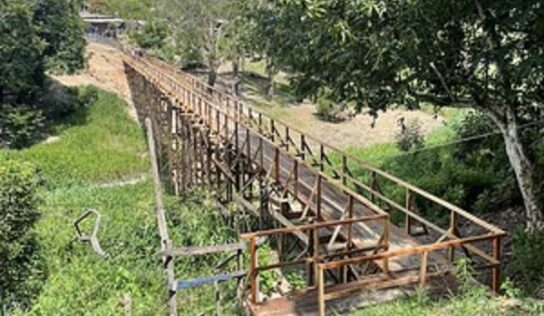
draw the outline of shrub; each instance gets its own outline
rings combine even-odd
[[[544,231],[534,230],[536,231],[526,231],[519,229],[512,234],[512,258],[507,271],[513,281],[529,294],[533,295],[535,294],[540,295],[544,294],[544,255]]]
[[[390,158],[385,160],[382,167],[396,175],[413,183],[417,186],[429,191],[446,200],[467,209],[480,213],[496,209],[497,207],[504,208],[519,202],[519,195],[514,177],[510,168],[504,168],[509,165],[500,134],[464,141],[468,138],[489,133],[494,131],[492,123],[484,116],[476,114],[470,114],[454,128],[457,139],[463,141],[442,147],[424,149],[420,151]],[[417,125],[408,125],[404,134],[397,138],[397,146],[404,151],[421,147],[421,141],[417,131]],[[423,201],[416,201],[421,211],[431,219],[441,219],[444,215],[443,210],[432,205],[425,205]],[[401,201],[403,192],[388,192],[398,196],[397,200]]]
[[[135,41],[139,47],[146,49],[160,49],[164,44],[165,39],[168,35],[168,31],[165,24],[157,21],[151,21],[148,23],[146,23],[142,31],[136,33],[132,36]]]
[[[13,160],[6,160],[0,166],[0,252],[0,287],[0,305],[9,310],[15,308],[24,308],[28,307],[33,297],[38,293],[44,272],[41,258],[39,245],[33,228],[40,217],[40,213],[37,209],[38,202],[37,191],[40,185],[40,178],[36,170],[31,164],[18,162]]]
[[[44,117],[41,111],[30,107],[26,105],[12,105],[4,104],[0,106],[0,147],[4,147],[21,148],[29,145],[38,138],[43,131],[44,125]]]
[[[328,122],[337,122],[342,121],[341,114],[346,108],[346,105],[343,103],[336,103],[331,99],[329,91],[322,91],[317,98],[317,116],[321,119]]]
[[[424,144],[424,138],[421,132],[420,124],[418,120],[412,120],[406,125],[403,123],[401,123],[402,127],[400,131],[395,136],[396,142],[396,146],[402,151],[406,152],[412,150],[416,150],[422,148]]]

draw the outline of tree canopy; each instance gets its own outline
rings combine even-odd
[[[537,202],[533,162],[521,137],[519,129],[520,123],[542,118],[544,90],[544,7],[540,0],[516,1],[469,0],[457,1],[440,0],[418,1],[401,0],[389,1],[356,1],[284,0],[273,3],[264,2],[258,6],[257,17],[268,43],[266,53],[274,57],[281,67],[290,71],[298,94],[302,96],[316,95],[324,88],[331,90],[331,97],[339,101],[353,101],[359,108],[368,107],[375,113],[391,105],[399,104],[414,108],[424,101],[438,106],[451,106],[476,108],[491,117],[503,135],[508,155],[522,193],[531,227],[544,225],[544,216]]]
[[[69,0],[27,0],[23,1],[9,0],[1,0],[0,5],[0,13],[2,17],[0,21],[0,31],[2,35],[0,39],[0,102],[18,103],[32,101],[43,85],[46,70],[67,72],[72,73],[83,67],[85,40],[83,36],[83,25],[78,15],[79,1]]]

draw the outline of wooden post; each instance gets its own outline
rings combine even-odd
[[[275,171],[275,180],[278,184],[280,181],[280,152],[278,147],[275,147],[274,165]]]
[[[270,121],[271,137],[272,142],[276,141],[275,140],[275,122],[272,118]]]
[[[301,158],[304,161],[306,159],[305,150],[305,143],[306,145],[305,135],[303,134],[300,135],[300,139],[301,153],[302,153]]]
[[[294,193],[295,199],[298,199],[299,180],[298,169],[298,160],[294,160]]]
[[[314,259],[314,255],[315,249],[314,250],[315,244],[314,239],[318,238],[315,234],[315,229],[310,229],[308,232],[308,256]],[[314,285],[315,278],[315,273],[314,269],[315,263],[313,262],[308,262],[307,265],[307,286],[310,287]],[[310,224],[314,223],[312,219],[310,219],[309,224]]]
[[[323,171],[324,169],[325,158],[324,160],[325,153],[325,150],[323,145],[321,143],[320,146],[320,170]]]
[[[499,261],[499,265],[493,266],[492,271],[492,289],[495,293],[499,293],[500,289],[500,246],[501,242],[500,241],[501,237],[500,236],[496,236],[493,240],[493,258],[498,261]]]
[[[347,162],[347,158],[344,154],[342,157],[342,182],[345,187],[347,184],[347,177],[348,169]]]
[[[325,282],[323,269],[318,265],[317,267],[318,273],[317,272],[318,278],[317,283],[318,289],[317,293],[318,293],[319,316],[325,316],[325,307],[324,288]]]
[[[371,179],[370,186],[373,191],[376,191],[376,172],[373,171],[371,175]],[[375,196],[373,192],[371,192],[371,200],[374,204],[375,200]]]
[[[285,137],[286,151],[289,151],[290,146],[289,143],[289,127],[287,126],[285,126]]]
[[[405,190],[405,209],[409,211],[411,210],[411,196],[410,191],[407,187]],[[406,233],[410,235],[411,233],[411,218],[409,214],[407,213],[405,213],[405,229]]]
[[[250,298],[252,304],[257,304],[258,286],[257,263],[257,256],[256,241],[255,237],[251,237],[250,240],[249,250],[250,262],[249,272],[250,284]]]
[[[251,150],[251,143],[250,132],[249,128],[246,128],[246,145],[247,143],[246,153],[247,157],[248,165],[251,165],[251,157],[252,159]]]
[[[421,253],[420,266],[420,286],[424,286],[426,282],[427,267],[428,259],[428,251],[423,251],[422,255]]]
[[[452,210],[451,209],[450,220],[450,227],[449,229],[450,233],[455,234],[456,234],[457,230],[457,218],[456,213]],[[451,246],[449,250],[449,259],[452,263],[455,259],[455,246]]]
[[[383,244],[386,250],[389,248],[389,217],[385,217],[383,225],[384,225],[383,238]],[[386,256],[383,260],[383,269],[386,274],[390,273],[389,272],[389,260]]]
[[[316,209],[317,215],[317,219],[320,220],[321,218],[321,206],[322,194],[321,190],[322,184],[322,178],[320,174],[318,174],[317,177],[317,202],[316,200],[317,207],[317,211]]]

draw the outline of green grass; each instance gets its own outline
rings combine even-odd
[[[134,303],[133,311],[136,315],[153,314],[164,308],[164,277],[157,261],[158,238],[153,208],[153,187],[150,181],[134,185],[114,188],[95,188],[83,186],[57,189],[46,194],[45,201],[41,209],[44,215],[37,228],[49,271],[49,276],[41,293],[29,315],[109,315],[118,314],[122,311],[120,303],[125,293],[129,293]],[[98,236],[102,247],[109,257],[105,260],[94,253],[89,244],[76,241],[72,224],[84,210],[90,208],[97,209],[102,215]],[[86,233],[90,232],[91,220],[87,222]]]
[[[140,126],[128,116],[126,103],[112,94],[100,90],[96,101],[58,123],[53,129],[59,140],[49,144],[43,143],[18,151],[0,151],[0,155],[28,161],[40,166],[47,184],[40,193],[42,200],[40,210],[43,215],[36,228],[43,256],[47,264],[47,280],[30,311],[16,311],[17,315],[117,315],[123,313],[122,301],[125,293],[132,297],[132,315],[161,315],[166,313],[166,282],[157,253],[160,247],[154,207],[154,186],[149,177],[135,184],[113,187],[100,187],[100,183],[111,183],[123,179],[147,175],[149,171],[146,142]],[[171,236],[178,246],[202,245],[232,241],[235,234],[222,223],[210,198],[202,192],[195,192],[187,200],[180,202],[176,197],[166,196],[166,207]],[[73,223],[86,209],[97,209],[102,215],[98,236],[102,247],[109,256],[105,259],[95,254],[89,244],[76,241]],[[179,297],[179,314],[211,313],[215,307],[213,288],[205,287],[181,293]],[[209,258],[181,259],[176,261],[176,275],[181,278],[195,277],[214,273],[213,268],[219,261],[220,257]],[[232,299],[228,296],[225,312],[236,314]],[[93,220],[83,223],[84,231],[90,233]],[[231,288],[232,283],[221,286]]]
[[[373,306],[354,312],[351,316],[394,316],[398,315],[409,316],[440,316],[444,315],[455,316],[474,316],[478,315],[495,316],[540,315],[544,312],[544,306],[542,303],[532,299],[514,299],[519,306],[512,307],[507,304],[509,299],[513,299],[506,296],[495,296],[482,286],[474,286],[461,293],[440,298],[432,297],[422,290],[417,290],[414,296],[402,298],[389,303]]]
[[[113,94],[101,91],[98,95],[97,101],[87,108],[80,110],[57,125],[53,128],[54,134],[60,140],[50,143],[42,143],[20,151],[9,151],[3,153],[13,157],[33,162],[42,169],[50,184],[54,186],[61,185],[111,181],[133,177],[147,172],[148,164],[145,141],[142,130],[126,113],[126,106],[124,102]]]

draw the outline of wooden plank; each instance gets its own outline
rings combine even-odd
[[[181,256],[202,255],[215,253],[222,252],[227,252],[241,250],[245,249],[245,243],[241,242],[238,243],[224,244],[208,246],[196,247],[178,247],[167,250],[160,253],[161,256]]]
[[[156,208],[157,220],[161,242],[161,251],[170,250],[172,241],[169,239],[162,194],[162,184],[161,184],[157,157],[155,149],[155,142],[152,123],[150,119],[146,117],[145,122],[148,139],[148,144],[150,155],[151,165],[155,186]],[[172,258],[167,256],[163,256],[162,260],[165,266],[165,272],[168,284],[171,284],[174,280],[175,276],[174,271],[174,262]],[[168,296],[168,307],[170,316],[177,316],[177,304],[175,291],[169,291]]]

